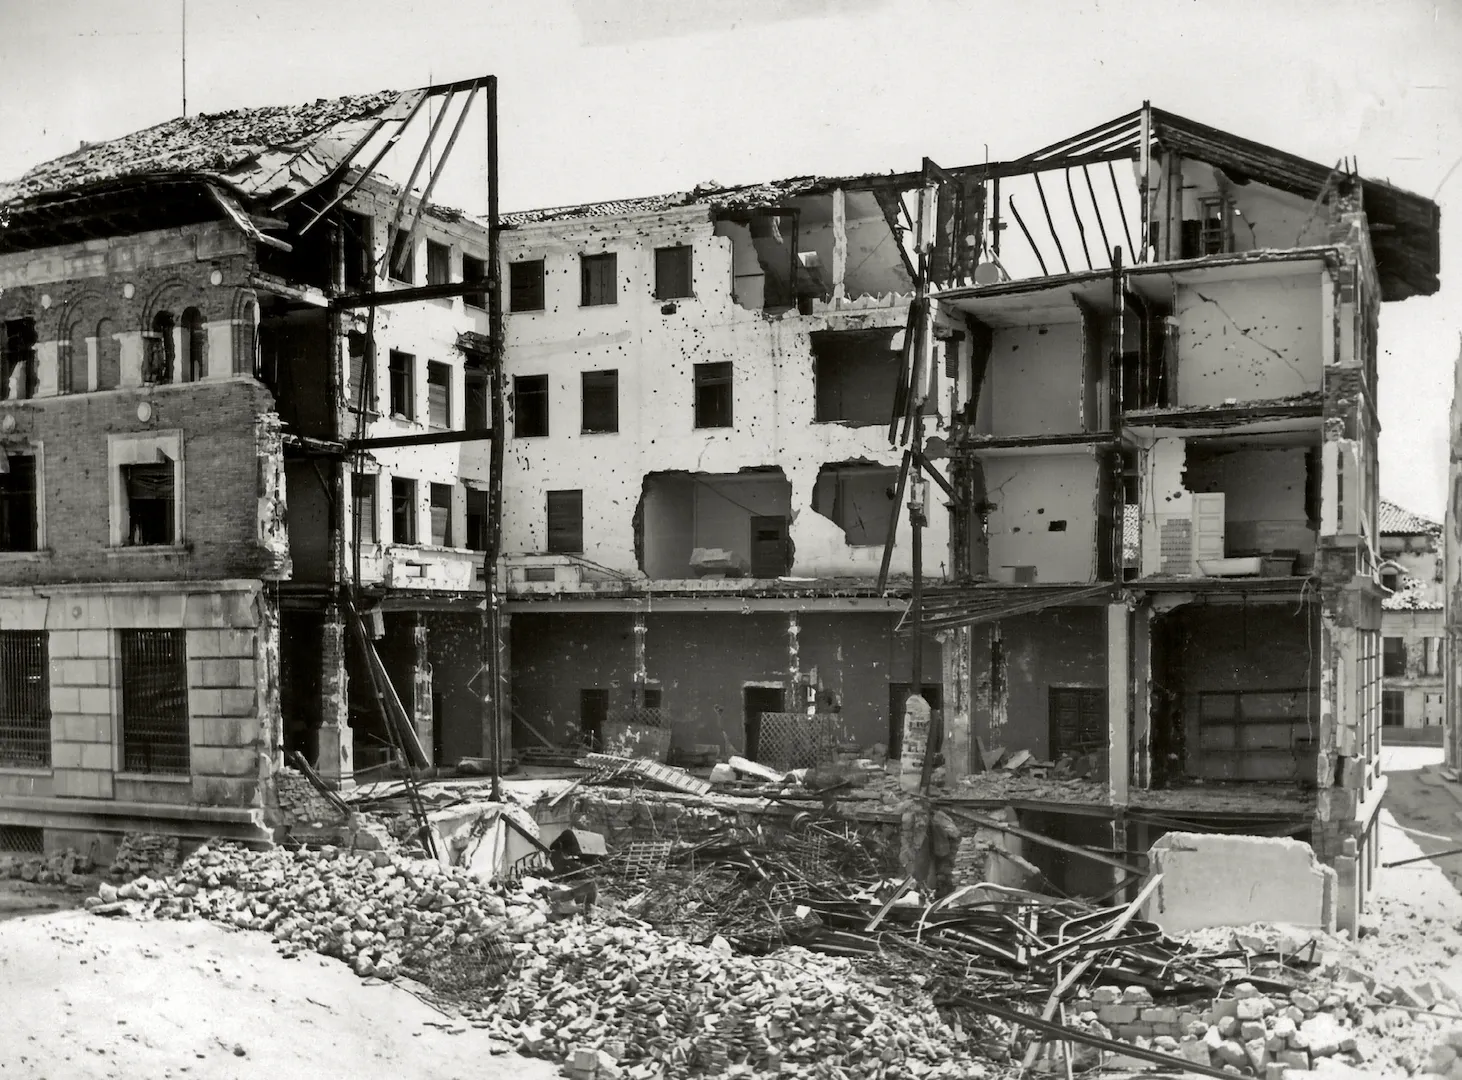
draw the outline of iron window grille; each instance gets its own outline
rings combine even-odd
[[[51,761],[51,713],[49,703],[48,659],[46,635],[44,631],[0,631],[0,766],[49,768]]]
[[[123,771],[133,773],[188,774],[190,765],[185,632],[180,630],[120,630]]]

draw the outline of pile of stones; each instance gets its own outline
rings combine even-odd
[[[1444,1034],[1442,1038],[1432,1049],[1424,1065],[1420,1080],[1462,1080],[1462,1028],[1456,1028]]]
[[[1155,1005],[1146,988],[1101,986],[1073,1005],[1077,1024],[1092,1033],[1129,1042],[1137,1046],[1174,1054],[1199,1064],[1232,1069],[1239,1073],[1278,1080],[1286,1069],[1309,1071],[1323,1058],[1354,1065],[1364,1058],[1356,1036],[1355,998],[1334,992],[1320,998],[1299,989],[1286,996],[1268,996],[1246,981],[1233,987],[1232,995],[1182,1009]]]
[[[170,873],[178,867],[180,858],[180,841],[178,837],[150,833],[131,832],[124,834],[108,871],[112,878],[124,880],[146,875],[156,877]]]
[[[89,888],[90,881],[87,875],[93,872],[94,868],[91,858],[72,849],[46,856],[40,855],[0,856],[0,879],[17,879],[44,885],[65,885],[75,888]]]
[[[486,1028],[502,1049],[573,1063],[590,1055],[597,1078],[649,1078],[709,1069],[755,1076],[833,1061],[846,1077],[930,1078],[979,1077],[986,1073],[965,1033],[944,1023],[925,992],[874,985],[841,960],[790,949],[766,958],[737,957],[722,939],[703,946],[659,933],[626,917],[558,917],[563,901],[534,893],[531,885],[504,887],[482,883],[464,870],[384,851],[250,849],[224,844],[201,847],[168,877],[142,877],[117,887],[107,882],[86,904],[93,911],[161,918],[201,918],[272,934],[286,956],[311,951],[341,958],[363,977],[391,978],[503,956],[502,977],[462,1004],[475,1027]]]

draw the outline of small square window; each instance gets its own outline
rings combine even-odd
[[[695,394],[694,400],[695,428],[732,427],[732,414],[733,368],[730,362],[694,364]]]
[[[413,545],[417,543],[416,517],[416,480],[393,477],[391,483],[392,542],[399,545]]]
[[[389,275],[392,280],[408,284],[415,281],[414,251],[409,249],[407,245],[410,235],[398,229],[393,235],[390,258]]]
[[[0,551],[35,551],[38,546],[39,495],[37,489],[36,459],[34,455],[9,452],[6,456],[6,471],[0,474]]]
[[[487,285],[487,264],[484,260],[465,254],[462,256],[463,276],[464,283],[480,282]],[[488,297],[486,291],[464,293],[464,302],[469,306],[484,310],[488,309]]]
[[[617,303],[617,255],[612,253],[581,256],[581,306],[591,306],[612,305]]]
[[[408,420],[414,419],[414,393],[415,357],[411,354],[391,349],[389,357],[390,401],[390,411],[393,416]]]
[[[583,552],[583,518],[581,490],[547,491],[547,549],[549,553],[563,553],[575,554]]]
[[[582,432],[587,433],[613,433],[619,430],[617,406],[618,375],[617,370],[603,371],[587,371],[582,373]]]
[[[433,483],[430,486],[430,510],[431,544],[441,547],[452,547],[454,538],[451,521],[452,485]]]
[[[509,267],[509,308],[510,312],[541,311],[545,307],[544,272],[544,261],[539,259],[511,263]]]
[[[427,285],[442,285],[451,283],[451,250],[449,246],[429,239],[426,244],[427,262]]]
[[[517,376],[514,380],[513,410],[514,414],[514,435],[519,438],[548,436],[549,432],[549,398],[548,377],[544,375],[532,376]]]
[[[176,544],[174,464],[168,463],[128,464],[121,466],[126,512],[124,543],[129,546],[167,546]]]
[[[428,425],[436,429],[447,429],[451,427],[451,377],[452,373],[450,365],[438,362],[428,362]]]
[[[693,296],[692,266],[692,247],[687,244],[655,249],[655,299],[664,300],[689,297]]]
[[[377,475],[372,473],[357,473],[352,474],[351,482],[353,514],[360,542],[374,544],[378,541],[377,522]]]

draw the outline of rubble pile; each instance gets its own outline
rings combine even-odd
[[[178,867],[180,858],[180,842],[178,837],[149,833],[130,832],[125,834],[117,849],[108,873],[113,879],[126,880],[141,876],[160,877],[172,872]]]
[[[1311,1070],[1322,1059],[1333,1059],[1353,1066],[1363,1060],[1350,1004],[1338,993],[1320,999],[1300,989],[1286,994],[1266,994],[1247,981],[1233,987],[1233,996],[1181,1008],[1156,1005],[1146,988],[1101,986],[1073,1005],[1078,1027],[1106,1038],[1117,1038],[1139,1047],[1166,1051],[1200,1064],[1234,1068],[1243,1074],[1266,1077],[1275,1069]]]
[[[565,1061],[584,1051],[601,1061],[595,1075],[649,1077],[733,1064],[760,1070],[836,1058],[848,1076],[966,1077],[983,1075],[970,1037],[944,1024],[927,994],[908,995],[861,980],[845,961],[789,949],[774,958],[735,957],[723,938],[706,947],[664,935],[625,915],[602,921],[553,918],[565,905],[529,893],[532,883],[511,890],[485,885],[462,870],[379,851],[356,855],[335,849],[254,851],[232,845],[202,846],[168,878],[141,877],[118,887],[106,882],[86,904],[94,913],[205,919],[272,934],[285,955],[313,951],[343,959],[362,977],[431,976],[433,970],[469,961],[500,964],[467,1008],[508,1049]]]
[[[302,772],[286,767],[282,767],[275,772],[275,781],[279,814],[284,823],[304,825],[329,825],[343,823],[348,816],[318,790]]]
[[[518,963],[516,977],[505,995],[478,1011],[472,1023],[526,1054],[568,1059],[571,1071],[580,1055],[599,1055],[597,1076],[644,1078],[705,1070],[714,1075],[733,1065],[752,1075],[822,1065],[832,1076],[983,1077],[982,1049],[970,1034],[946,1025],[926,994],[906,995],[861,978],[847,963],[789,948],[771,958],[736,957],[722,938],[705,947],[629,925],[603,926],[576,920],[551,924],[513,944]]]
[[[1423,1067],[1423,1075],[1421,1080],[1430,1080],[1434,1077],[1440,1080],[1462,1080],[1462,1026],[1449,1031],[1433,1046]]]
[[[271,932],[287,956],[308,950],[343,959],[362,977],[394,978],[403,968],[421,969],[458,947],[477,943],[509,927],[543,922],[543,912],[524,902],[509,906],[502,896],[460,868],[447,868],[434,861],[403,859],[381,850],[354,855],[335,848],[253,851],[231,845],[203,846],[170,877],[142,877],[118,887],[106,885],[86,905],[103,914],[132,909],[127,902],[140,902],[139,914],[160,918],[203,917],[244,929]]]
[[[76,888],[86,888],[90,882],[86,876],[94,870],[94,864],[89,856],[69,848],[64,851],[47,856],[38,855],[20,856],[0,856],[0,879],[17,879],[38,884],[61,884]]]

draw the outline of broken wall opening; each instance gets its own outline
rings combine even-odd
[[[1154,617],[1152,625],[1152,787],[1173,788],[1209,781],[1281,782],[1315,787],[1319,732],[1320,629],[1318,605],[1289,598],[1271,602],[1187,603]]]
[[[899,371],[900,353],[895,350],[894,340],[902,332],[896,328],[868,330],[818,331],[810,334],[815,390],[815,421],[840,423],[852,426],[888,425],[890,419]]]
[[[281,421],[292,434],[331,439],[335,434],[336,418],[333,413],[331,396],[326,389],[330,386],[334,343],[330,313],[314,308],[292,308],[281,300],[261,302],[258,336],[261,379],[274,395]]]
[[[850,546],[872,546],[885,544],[890,520],[895,514],[894,498],[899,469],[864,461],[854,461],[821,466],[813,492],[813,510],[837,524],[843,531],[845,540]]]
[[[685,579],[703,577],[781,577],[789,572],[794,557],[789,528],[792,518],[791,485],[781,468],[744,470],[729,474],[678,472],[647,473],[636,517],[640,534],[640,569],[652,579]]]
[[[322,680],[321,659],[323,652],[324,615],[320,612],[285,610],[280,613],[280,700],[285,755],[298,751],[312,764],[319,760],[319,730],[322,724]]]
[[[1044,582],[1087,582],[1098,573],[1097,534],[1099,519],[1110,486],[1093,451],[1073,454],[1038,453],[1015,455],[993,453],[982,460],[987,492],[985,523],[990,578],[1017,585]]]

